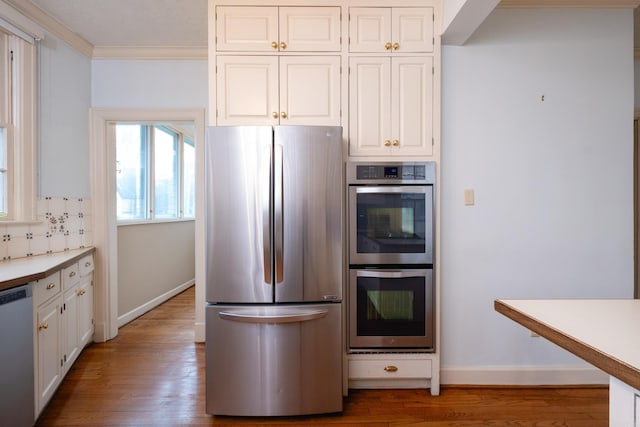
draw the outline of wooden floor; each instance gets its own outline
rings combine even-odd
[[[38,420],[36,426],[144,426],[269,425],[273,426],[309,424],[351,427],[359,426],[374,427],[393,426],[416,427],[439,426],[568,426],[595,427],[608,425],[608,388],[487,388],[443,387],[441,395],[434,398],[425,390],[351,390],[344,402],[344,413],[309,417],[275,418],[257,418],[213,417],[205,414],[204,344],[194,344],[194,289],[192,288],[120,329],[118,337],[106,343],[94,344],[85,349]]]

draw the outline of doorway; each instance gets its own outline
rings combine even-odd
[[[196,236],[203,236],[202,207],[200,202],[204,195],[204,189],[198,184],[204,182],[204,167],[205,111],[201,109],[179,110],[119,110],[93,109],[90,114],[91,120],[90,139],[91,143],[90,156],[92,175],[91,189],[94,218],[94,244],[96,248],[96,270],[94,274],[96,295],[95,326],[95,341],[105,341],[115,337],[118,330],[118,235],[116,187],[116,149],[113,123],[151,123],[155,122],[192,124],[194,129],[193,138],[195,149],[196,199],[194,232],[195,238],[194,256],[195,260],[196,304],[196,341],[204,339],[204,305],[197,302],[204,299],[204,293],[197,285],[202,282],[203,265],[200,260],[204,244],[202,239]],[[171,297],[170,293],[162,296],[166,299]]]

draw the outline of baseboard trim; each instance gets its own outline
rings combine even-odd
[[[195,284],[195,279],[192,279],[163,294],[156,297],[144,304],[118,317],[117,322],[118,328],[123,326],[170,299],[171,298],[187,289]]]
[[[609,383],[609,375],[595,367],[587,366],[508,366],[504,367],[493,367],[441,368],[441,384],[446,385],[587,385],[600,384],[605,385]]]
[[[195,342],[198,343],[204,343],[205,341],[205,323],[203,322],[196,322],[195,325]]]

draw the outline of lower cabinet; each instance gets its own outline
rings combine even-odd
[[[86,344],[92,340],[94,328],[93,323],[93,257],[89,254],[76,263],[34,283],[35,304],[34,317],[36,327],[35,336],[35,361],[36,393],[35,398],[36,418],[50,399],[60,383]]]

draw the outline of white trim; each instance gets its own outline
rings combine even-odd
[[[192,279],[163,294],[158,296],[153,299],[121,316],[118,317],[117,322],[119,328],[144,314],[194,285],[196,279]]]
[[[161,110],[143,109],[139,110],[125,109],[90,109],[90,151],[92,208],[94,224],[93,236],[96,258],[94,276],[97,306],[95,316],[96,328],[95,341],[104,341],[114,338],[118,330],[117,301],[117,234],[115,186],[115,168],[110,166],[115,164],[115,147],[106,143],[108,139],[107,132],[110,127],[107,123],[117,121],[132,121],[147,122],[158,121],[193,122],[195,128],[194,141],[196,149],[196,217],[195,221],[196,249],[196,270],[195,274],[196,290],[196,301],[195,305],[196,325],[204,325],[204,223],[204,187],[204,163],[205,109],[165,109]],[[204,329],[200,327],[196,329],[196,341],[204,341]]]
[[[38,25],[14,8],[2,1],[0,1],[0,12],[1,20],[0,25],[16,35],[33,44],[34,40],[39,40],[44,38],[44,30]]]
[[[634,8],[640,5],[640,0],[502,0],[497,7],[501,8],[505,7],[528,8],[612,8]]]
[[[206,60],[208,56],[207,47],[169,47],[157,46],[135,47],[96,46],[95,46],[93,50],[93,59],[131,59],[154,60]]]
[[[593,366],[572,366],[506,366],[446,368],[441,368],[441,384],[457,385],[578,385],[609,384],[609,375]]]

